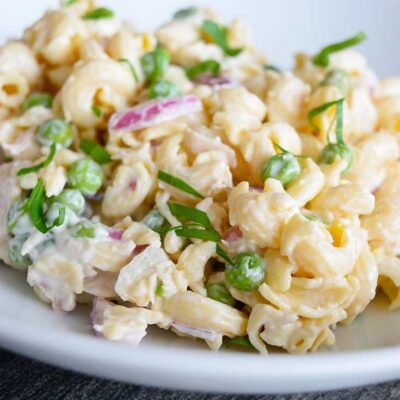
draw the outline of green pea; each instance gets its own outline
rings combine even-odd
[[[262,174],[262,180],[264,181],[269,178],[273,178],[278,180],[282,182],[283,186],[286,187],[294,180],[300,175],[301,170],[300,165],[297,159],[293,154],[287,153],[282,153],[274,156],[269,159],[266,163],[263,169]]]
[[[80,215],[84,211],[85,205],[85,199],[79,190],[73,189],[66,189],[59,195],[51,199],[49,203],[59,203],[65,205],[71,209],[75,214]]]
[[[179,88],[173,83],[167,80],[160,80],[151,84],[149,88],[148,96],[150,99],[159,98],[161,97],[164,98],[180,96],[181,92]]]
[[[188,18],[194,15],[198,12],[198,9],[195,7],[191,7],[183,9],[177,11],[174,15],[173,18],[176,19],[183,19]]]
[[[350,89],[351,83],[350,77],[348,73],[345,71],[341,69],[332,69],[332,70],[328,72],[324,79],[320,84],[322,86],[334,86],[338,88],[342,93],[345,97],[346,96]]]
[[[53,96],[47,93],[34,93],[26,100],[25,101],[23,105],[23,111],[27,111],[31,108],[38,106],[43,106],[47,108],[51,108],[53,104]]]
[[[9,240],[8,245],[9,256],[10,260],[14,267],[18,269],[25,270],[32,264],[31,258],[27,255],[23,256],[21,253],[23,245],[29,236],[17,236]]]
[[[252,291],[256,289],[264,282],[265,276],[265,269],[266,265],[264,259],[256,253],[252,252],[245,252],[237,255],[233,261],[233,265],[228,265],[225,272],[225,276],[229,284],[233,286],[234,288],[245,291]]]
[[[153,82],[162,79],[170,63],[170,59],[167,51],[163,48],[159,48],[155,50],[144,55],[141,59],[141,65],[145,76],[148,80]]]
[[[69,147],[73,140],[73,129],[71,125],[64,120],[55,118],[47,121],[40,127],[39,132],[39,142],[43,145],[48,146],[54,143],[61,145],[63,147]]]
[[[96,194],[101,187],[103,183],[104,178],[104,174],[103,170],[99,164],[94,161],[90,159],[82,159],[77,161],[72,164],[68,173],[68,183],[70,187],[78,190],[85,196],[90,196]]]
[[[235,300],[230,293],[226,287],[223,283],[214,283],[216,284],[211,284],[206,287],[207,291],[207,296],[212,299],[222,303],[225,304],[232,306],[235,304]]]
[[[109,236],[107,231],[103,228],[101,224],[98,224],[88,220],[85,220],[78,223],[71,228],[72,236],[78,238],[105,238]]]
[[[342,171],[342,175],[348,172],[351,168],[353,163],[354,155],[352,150],[347,145],[338,143],[329,143],[323,150],[321,154],[320,161],[324,164],[332,164],[335,160],[338,155],[342,160],[346,161],[346,168]]]
[[[164,216],[156,209],[153,209],[143,218],[141,222],[146,225],[151,229],[157,232],[166,224],[168,223]]]
[[[7,218],[7,230],[10,234],[17,235],[23,235],[32,233],[35,229],[27,212],[26,213],[26,208],[28,201],[27,199],[20,199],[12,204],[8,211]]]

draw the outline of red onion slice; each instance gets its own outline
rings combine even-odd
[[[110,228],[108,232],[110,238],[118,241],[122,239],[124,231],[119,229],[111,228]]]
[[[223,233],[222,240],[229,243],[229,242],[233,242],[239,240],[243,238],[243,234],[240,229],[239,227],[236,226],[232,227]]]
[[[195,81],[197,84],[209,86],[215,89],[221,89],[232,88],[237,86],[237,82],[234,80],[228,77],[219,77],[207,76],[198,77]]]
[[[192,113],[201,112],[203,108],[201,102],[197,97],[190,95],[174,98],[160,99],[147,102],[130,109],[115,113],[111,118],[109,124],[110,131],[117,131],[121,130],[130,131],[134,131],[147,128],[167,122]]]
[[[174,329],[180,333],[187,335],[205,340],[213,341],[217,339],[219,335],[215,332],[191,327],[178,323],[174,322],[171,325]]]

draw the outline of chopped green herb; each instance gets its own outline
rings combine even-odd
[[[183,225],[172,228],[169,230],[174,230],[177,236],[181,237],[201,239],[206,241],[219,242],[221,238],[218,232],[214,229],[208,216],[205,212],[197,209],[179,204],[168,202],[168,206],[171,212]]]
[[[184,19],[190,17],[194,15],[198,12],[198,9],[195,7],[190,7],[183,9],[179,10],[174,14],[173,18],[176,19]]]
[[[43,210],[46,198],[45,193],[44,181],[40,178],[37,183],[30,195],[28,201],[26,205],[26,211],[30,218],[33,225],[42,233],[46,233],[52,229],[56,226],[60,226],[64,223],[65,215],[65,208],[60,208],[59,215],[56,219],[53,225],[49,227],[46,224],[44,215]]]
[[[53,104],[53,96],[47,93],[34,93],[26,100],[25,101],[23,105],[23,111],[26,111],[34,107],[39,106],[43,106],[47,108],[51,108]]]
[[[77,238],[94,238],[95,236],[95,231],[94,227],[85,226],[81,226],[76,232],[74,235]]]
[[[91,20],[104,19],[113,18],[115,13],[111,10],[103,7],[96,9],[92,11],[87,12],[82,18],[85,20]]]
[[[162,79],[154,82],[150,85],[148,95],[149,99],[161,98],[176,97],[180,96],[181,92],[179,88],[173,83],[167,80]]]
[[[193,228],[185,227],[185,226],[174,229],[175,232],[178,237],[190,238],[197,239],[214,242],[219,242],[221,238],[217,231],[213,229],[202,229],[200,225],[199,224],[199,228]]]
[[[352,37],[346,40],[328,46],[324,48],[315,56],[314,56],[312,60],[314,65],[322,67],[328,67],[330,60],[330,54],[340,51],[358,44],[366,39],[365,33],[361,32]]]
[[[118,61],[122,63],[126,63],[128,65],[134,80],[135,80],[136,83],[139,83],[139,78],[135,68],[131,62],[127,59],[119,59]]]
[[[160,170],[158,173],[157,178],[161,181],[178,189],[184,192],[192,195],[198,198],[202,199],[206,198],[185,182],[179,178],[169,174],[164,171]]]
[[[344,98],[326,103],[318,107],[311,110],[308,114],[308,121],[311,126],[316,130],[319,131],[319,127],[318,126],[314,124],[314,120],[316,117],[329,109],[334,106],[338,106],[339,104],[343,104]]]
[[[65,219],[66,210],[65,207],[63,207],[59,209],[59,213],[58,217],[55,220],[52,226],[47,229],[50,230],[55,227],[60,226],[64,223]]]
[[[67,0],[63,2],[63,7],[66,8],[67,8],[77,3],[80,0]]]
[[[92,107],[92,111],[94,115],[98,118],[101,118],[103,113],[101,109],[94,105]]]
[[[110,162],[111,162],[111,156],[107,150],[103,147],[95,142],[88,139],[83,139],[80,144],[80,148],[83,152],[87,154],[95,161],[100,164],[106,164]]]
[[[34,166],[20,169],[17,173],[17,176],[22,176],[26,175],[30,173],[36,172],[50,165],[54,158],[56,153],[57,148],[55,143],[52,143],[50,147],[50,152],[46,160]]]
[[[317,216],[317,215],[310,213],[303,213],[303,215],[307,220],[311,221],[315,221],[322,222],[322,221],[321,217]]]
[[[210,74],[214,76],[218,76],[220,72],[221,67],[220,63],[215,60],[207,60],[197,65],[192,67],[186,68],[186,73],[187,77],[191,80],[193,80],[199,76],[200,75],[206,74]]]
[[[312,122],[314,117],[335,105],[336,109],[335,119],[336,121],[336,143],[330,143],[330,133],[328,130],[328,145],[323,150],[321,154],[320,161],[325,164],[332,164],[338,155],[342,160],[346,161],[346,168],[342,171],[342,175],[349,171],[353,163],[354,154],[350,147],[345,144],[343,137],[343,114],[344,100],[343,98],[336,101],[327,103],[311,111],[308,117],[310,124],[318,129]]]
[[[251,350],[256,351],[256,349],[252,344],[247,336],[243,336],[245,337],[237,337],[229,339],[226,344],[227,347],[236,346],[238,346],[246,348]]]
[[[155,291],[156,296],[161,297],[163,297],[164,296],[164,292],[163,283],[161,280],[157,285]]]
[[[206,228],[213,228],[210,220],[207,214],[203,211],[194,208],[179,204],[168,202],[168,207],[171,212],[180,222],[184,224],[190,222],[196,223],[201,225]]]
[[[205,35],[224,51],[225,54],[232,57],[239,55],[244,49],[239,48],[235,49],[230,47],[228,43],[228,30],[226,27],[219,24],[213,21],[209,20],[205,20],[202,25],[202,30]]]
[[[279,73],[283,72],[280,69],[273,65],[269,64],[267,65],[265,65],[264,68],[265,70],[269,70]]]
[[[233,261],[225,251],[220,245],[221,244],[217,244],[217,248],[216,253],[229,264],[232,265],[233,263]]]

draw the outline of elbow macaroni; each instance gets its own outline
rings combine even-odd
[[[237,19],[226,27],[226,44],[217,43],[203,29],[204,19],[220,24],[218,17],[210,10],[196,10],[185,18],[175,18],[154,32],[140,33],[114,16],[90,19],[83,16],[97,9],[93,0],[78,0],[46,15],[26,31],[22,41],[12,41],[0,47],[0,144],[2,152],[0,171],[0,259],[25,273],[36,294],[56,310],[72,311],[78,302],[93,302],[91,320],[94,331],[107,339],[138,345],[150,324],[173,331],[176,335],[204,340],[213,351],[221,347],[225,338],[247,337],[259,352],[266,354],[269,346],[278,346],[292,353],[304,353],[334,343],[337,323],[351,323],[375,297],[378,285],[389,298],[392,310],[400,306],[400,78],[378,80],[363,56],[351,49],[332,54],[327,68],[314,65],[310,56],[298,55],[293,73],[271,70],[264,56],[255,48],[248,27]],[[335,106],[316,116],[310,125],[307,116],[312,109],[344,97],[343,136],[355,156],[349,172],[339,154],[328,160],[320,155],[329,141],[334,142]],[[242,253],[257,254],[266,266],[257,286],[246,292],[229,273],[239,266]],[[83,159],[96,161],[103,178],[96,194],[90,194],[73,179],[74,166]],[[55,159],[49,159],[50,145],[44,145],[42,125],[53,118],[63,119],[72,125],[71,143],[67,143],[54,132],[45,132],[56,145]],[[37,210],[41,225],[27,214],[26,200],[42,181],[45,199]],[[158,60],[156,71],[142,69],[141,57],[161,46],[168,52],[169,60]],[[218,61],[220,72],[190,77],[185,69],[207,60]],[[156,177],[160,170],[181,180],[198,192],[193,195]],[[287,167],[286,151],[299,166],[289,183],[282,177]],[[161,79],[181,94],[172,97],[150,86]],[[324,79],[335,69],[342,69],[347,85],[337,85]],[[79,177],[92,184],[97,176],[89,168]],[[24,167],[35,167],[33,172],[17,177],[17,171]],[[112,123],[116,112],[126,118],[122,125]],[[179,215],[170,202],[188,207]],[[269,161],[282,161],[266,172]]]

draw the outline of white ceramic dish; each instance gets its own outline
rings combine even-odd
[[[20,274],[0,265],[0,346],[51,364],[88,374],[134,383],[179,389],[242,393],[290,392],[333,389],[373,383],[400,377],[400,347],[396,346],[400,341],[400,311],[389,313],[382,298],[370,306],[366,313],[357,318],[353,325],[337,328],[337,343],[335,348],[303,356],[272,354],[268,357],[231,350],[212,352],[203,344],[186,339],[153,328],[138,348],[108,342],[91,334],[87,309],[69,314],[53,313],[49,306],[38,301]]]
[[[20,274],[0,265],[0,346],[52,364],[88,374],[139,384],[161,386],[177,389],[250,393],[289,392],[332,389],[379,382],[400,377],[400,312],[388,312],[384,300],[378,299],[352,326],[338,328],[336,348],[304,356],[295,356],[284,354],[272,354],[268,357],[247,353],[224,350],[214,354],[204,345],[153,329],[138,348],[111,343],[91,335],[87,309],[70,314],[53,313],[48,306],[38,301]],[[361,48],[381,75],[400,74],[400,59],[393,53],[400,33],[397,17],[400,10],[400,2],[385,0],[378,2],[374,0],[338,0],[334,2],[309,0],[283,0],[277,1],[253,0],[249,2],[226,0],[218,0],[218,8],[228,19],[239,15],[254,27],[257,44],[270,55],[273,63],[290,67],[291,55],[297,50],[314,51],[330,41],[348,36],[361,29],[366,31],[371,39]],[[175,8],[187,5],[185,0],[152,0],[140,1],[106,0],[102,4],[109,5],[121,15],[131,16],[140,28],[149,29],[168,17]],[[0,15],[0,38],[16,36],[48,7],[57,2],[49,0],[14,0],[11,8],[5,0],[0,0],[1,9],[8,11]],[[210,0],[198,0],[190,3],[208,5]]]

